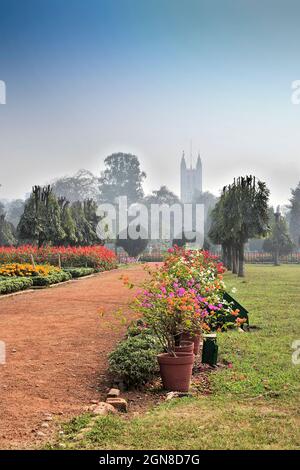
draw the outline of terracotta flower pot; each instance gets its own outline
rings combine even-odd
[[[194,343],[191,341],[181,341],[180,345],[175,347],[175,351],[176,353],[181,352],[193,354],[194,352]]]
[[[177,354],[177,358],[167,353],[161,354],[157,356],[161,374],[163,386],[166,390],[172,391],[176,391],[187,392],[189,389],[192,372],[194,361],[194,356],[193,354],[181,352]]]
[[[182,336],[182,341],[189,341],[193,342],[194,346],[194,354],[199,356],[201,338],[201,334],[199,333],[194,335],[190,335],[192,334],[188,332],[189,333],[183,333]]]

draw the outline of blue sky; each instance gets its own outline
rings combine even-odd
[[[179,193],[179,165],[182,149],[189,153],[191,139],[195,156],[199,149],[204,167],[204,188],[218,194],[219,189],[237,175],[250,172],[267,181],[272,191],[272,202],[285,204],[289,196],[289,190],[300,181],[299,139],[300,121],[300,106],[291,105],[291,82],[300,78],[299,46],[300,42],[300,2],[292,0],[147,0],[0,0],[0,79],[7,83],[7,105],[0,105],[0,184],[0,197],[18,197],[30,190],[32,184],[43,184],[58,176],[73,173],[80,168],[87,168],[99,175],[105,156],[114,151],[128,151],[136,153],[148,175],[146,189],[150,190],[164,184]]]

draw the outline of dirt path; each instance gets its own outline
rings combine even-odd
[[[0,365],[0,448],[21,448],[30,447],[49,439],[57,421],[82,413],[92,400],[97,400],[106,389],[105,376],[107,364],[107,355],[113,348],[115,343],[122,334],[122,327],[113,312],[120,307],[126,307],[134,292],[124,286],[119,275],[126,273],[133,282],[141,282],[146,275],[141,266],[135,266],[128,269],[103,273],[95,277],[84,279],[50,289],[37,291],[0,300],[0,341],[6,342],[6,365]],[[106,313],[103,320],[98,313],[102,307]]]

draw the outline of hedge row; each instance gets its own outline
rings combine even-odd
[[[64,270],[50,274],[47,276],[36,276],[28,278],[24,277],[12,277],[8,278],[0,275],[0,295],[8,294],[27,289],[33,286],[40,287],[46,287],[55,284],[78,278],[86,276],[94,273],[96,269],[90,268],[66,268]]]
[[[72,278],[71,274],[63,271],[55,273],[46,276],[36,276],[31,278],[23,277],[16,277],[3,279],[2,277],[0,280],[0,295],[12,293],[24,290],[29,288],[33,286],[38,286],[45,287],[66,281]]]
[[[4,280],[2,278],[0,281],[0,295],[12,293],[20,291],[27,289],[31,287],[33,283],[31,278],[20,277],[12,278]]]
[[[87,276],[96,272],[95,268],[66,268],[63,270],[58,272],[54,272],[46,276],[34,276],[29,278],[23,277],[12,277],[8,278],[0,275],[0,295],[11,293],[19,291],[24,290],[33,286],[38,287],[46,287],[55,284],[82,277]]]
[[[68,281],[68,280],[72,279],[72,278],[71,274],[64,271],[60,271],[49,275],[47,276],[37,276],[33,278],[32,277],[33,285],[34,286],[48,286],[62,282]]]
[[[78,278],[90,275],[94,273],[95,271],[95,269],[91,268],[87,268],[81,267],[83,268],[64,268],[64,271],[70,274],[71,274],[72,278]]]

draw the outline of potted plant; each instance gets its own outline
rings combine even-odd
[[[194,354],[194,342],[190,341],[186,341],[181,339],[180,344],[179,346],[175,346],[175,352],[178,353],[178,352],[180,353],[182,352],[187,353]]]
[[[185,342],[187,341],[192,343],[193,345],[193,352],[195,355],[195,356],[199,355],[202,336],[201,332],[199,330],[192,333],[190,332],[183,332],[181,338],[182,339],[181,343]]]
[[[157,356],[164,388],[168,390],[177,391],[188,391],[190,383],[194,361],[193,347],[192,343],[184,343],[180,347],[181,336],[184,331],[190,331],[193,335],[196,324],[199,330],[199,323],[195,321],[196,317],[201,318],[199,308],[199,303],[196,294],[193,290],[183,288],[176,285],[168,275],[168,271],[160,270],[153,274],[151,279],[147,287],[136,299],[136,308],[143,313],[144,319],[153,331],[163,346],[166,352]]]
[[[173,391],[186,392],[189,390],[193,367],[194,361],[194,354],[181,352],[174,355],[170,355],[169,353],[165,353],[158,355],[158,359],[163,386],[166,390]]]
[[[194,352],[198,353],[201,334],[216,331],[221,331],[234,324],[227,321],[228,313],[232,313],[232,308],[223,301],[224,284],[222,280],[223,265],[215,260],[209,253],[198,250],[187,250],[172,248],[163,265],[156,271],[151,273],[150,279],[146,284],[145,289],[140,292],[135,300],[135,308],[138,312],[143,314],[144,319],[156,336],[165,350],[163,354],[157,356],[164,388],[173,391],[188,391],[190,383],[195,355],[191,353],[191,344],[184,351],[180,347],[180,341],[185,340],[194,341]]]

